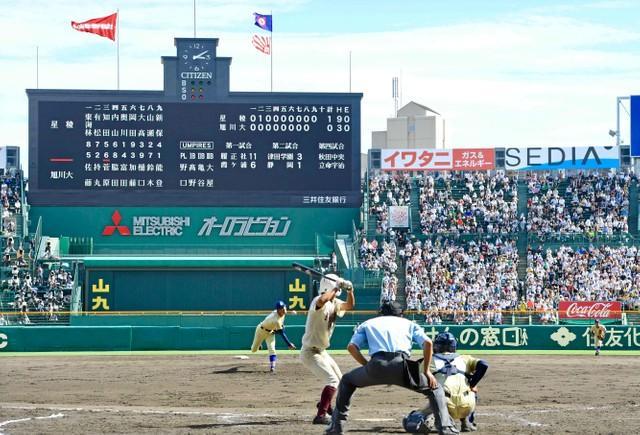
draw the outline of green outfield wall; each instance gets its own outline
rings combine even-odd
[[[0,327],[0,352],[57,351],[123,351],[158,350],[248,350],[251,344],[256,325],[263,316],[229,316],[215,324],[205,327],[183,326],[24,326]],[[593,348],[593,343],[588,331],[588,326],[513,326],[473,325],[475,326],[425,327],[426,333],[432,337],[446,328],[458,338],[460,350],[535,350],[539,351],[588,350]],[[640,350],[640,326],[610,326],[607,331],[603,346],[603,350]],[[354,330],[356,324],[338,324],[332,340],[332,349],[345,349]],[[288,323],[287,334],[299,346],[304,329],[302,322],[304,315]],[[285,348],[284,343],[277,337],[277,348]]]
[[[291,310],[307,310],[312,292],[312,282],[307,275],[291,270],[291,259],[288,263],[288,269],[273,269],[239,268],[231,266],[226,270],[197,267],[188,268],[181,262],[177,260],[173,265],[182,264],[181,268],[149,267],[137,268],[129,262],[129,267],[108,266],[103,268],[86,264],[84,291],[85,311],[99,312],[120,311],[203,311],[236,310],[240,307],[245,310],[268,310],[273,308],[276,301],[283,300]],[[186,258],[184,262],[193,261]]]

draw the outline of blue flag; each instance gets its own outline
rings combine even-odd
[[[263,15],[258,13],[254,13],[255,22],[254,24],[259,27],[267,31],[272,32],[272,15]]]

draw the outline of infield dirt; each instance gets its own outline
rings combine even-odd
[[[12,356],[0,358],[0,434],[62,433],[66,434],[109,433],[322,434],[324,427],[310,425],[322,386],[298,361],[297,355],[280,356],[277,373],[272,374],[267,371],[267,356],[253,354],[246,361],[230,355],[69,356]],[[640,433],[640,356],[608,356],[597,356],[492,355],[485,357],[491,368],[480,386],[480,402],[477,410],[480,433],[493,434],[512,433],[535,434],[545,433],[616,434]],[[404,433],[400,422],[403,416],[423,403],[421,395],[396,387],[379,386],[358,390],[354,398],[348,433]],[[344,373],[357,364],[347,355],[335,356]]]

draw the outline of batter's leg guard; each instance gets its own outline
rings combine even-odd
[[[317,406],[318,410],[317,411],[317,416],[322,417],[328,414],[333,413],[328,411],[331,409],[331,403],[334,396],[336,392],[336,388],[332,386],[325,386],[322,392],[320,401]]]
[[[273,372],[275,371],[276,365],[277,356],[275,355],[269,355],[270,367],[270,371]]]

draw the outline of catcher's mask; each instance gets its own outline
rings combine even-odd
[[[452,333],[448,332],[443,332],[438,334],[435,338],[433,342],[433,353],[440,353],[449,352],[453,353],[456,352],[457,346],[457,341],[455,337]]]

